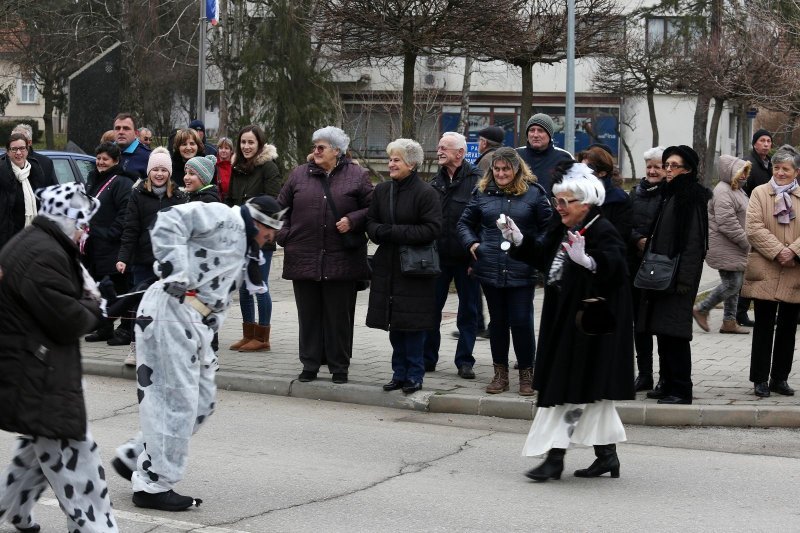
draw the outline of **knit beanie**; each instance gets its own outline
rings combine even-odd
[[[508,163],[513,168],[515,175],[519,171],[520,165],[520,159],[516,150],[510,147],[501,147],[491,153],[491,160],[492,166],[496,160],[502,160]]]
[[[100,201],[86,194],[83,183],[71,182],[37,189],[35,193],[40,205],[38,214],[55,222],[68,237],[72,237],[76,229],[89,224],[90,220],[100,207]]]
[[[148,161],[146,173],[148,175],[153,168],[158,167],[162,167],[166,168],[171,176],[173,171],[172,160],[167,149],[163,147],[156,147],[151,153]]]
[[[549,115],[542,113],[538,113],[529,118],[526,124],[526,133],[532,126],[537,125],[545,129],[552,141],[555,128],[555,124],[553,120]]]
[[[772,139],[772,135],[768,130],[764,129],[758,129],[753,135],[751,145],[755,145],[759,138],[763,136],[769,137],[771,141]]]
[[[217,158],[211,154],[207,156],[196,156],[187,161],[185,165],[186,167],[190,167],[196,171],[204,185],[208,185],[213,178]]]

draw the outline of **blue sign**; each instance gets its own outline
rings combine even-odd
[[[473,163],[477,160],[480,155],[478,148],[478,142],[467,142],[467,150],[465,158],[468,162]]]

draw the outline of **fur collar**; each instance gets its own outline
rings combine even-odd
[[[275,146],[270,144],[265,144],[260,153],[256,157],[255,161],[254,166],[261,166],[267,162],[272,161],[276,159],[278,155],[277,150]],[[234,153],[231,160],[231,165],[234,166],[236,165],[236,154]]]

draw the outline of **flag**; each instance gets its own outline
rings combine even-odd
[[[219,0],[206,0],[206,17],[212,26],[216,26],[218,24],[219,8]]]

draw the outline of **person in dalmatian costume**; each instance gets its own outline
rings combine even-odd
[[[49,484],[67,518],[67,528],[70,533],[105,533],[118,531],[98,448],[88,427],[83,389],[79,338],[96,328],[101,316],[102,299],[95,283],[81,264],[77,242],[100,205],[99,201],[87,195],[82,184],[69,183],[38,189],[35,193],[41,206],[31,225],[16,235],[0,252],[0,415],[0,429],[19,433],[11,463],[0,475],[0,524],[7,520],[20,532],[38,532],[42,528],[34,520],[33,507]]]
[[[285,210],[270,196],[252,198],[242,206],[229,207],[221,203],[192,203],[170,207],[160,212],[150,232],[159,280],[147,290],[138,309],[135,327],[140,433],[117,449],[112,465],[118,473],[132,482],[134,504],[140,507],[171,511],[179,511],[200,504],[201,500],[176,493],[172,488],[183,478],[187,463],[189,439],[210,416],[215,406],[217,359],[211,347],[212,338],[221,325],[231,302],[231,297],[243,281],[252,293],[266,290],[258,267],[263,258],[259,251],[265,244],[273,242]]]

